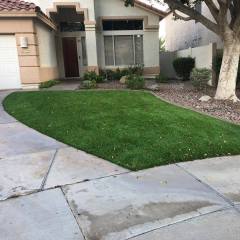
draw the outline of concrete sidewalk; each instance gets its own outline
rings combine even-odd
[[[73,148],[59,142],[23,125],[7,114],[0,104],[0,239],[7,240],[78,240],[124,240],[128,239],[141,240],[177,240],[181,239],[188,240],[240,240],[240,156],[210,159],[159,167],[137,172],[131,172],[104,160]],[[4,99],[8,92],[0,92],[0,100]]]

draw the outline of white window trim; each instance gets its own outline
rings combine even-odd
[[[130,66],[128,65],[116,65],[115,47],[114,35],[115,36],[133,36],[133,40],[134,56],[134,62],[135,60],[135,54],[136,56],[135,49],[135,40],[134,36],[138,35],[142,35],[143,38],[144,36],[144,31],[142,30],[128,30],[124,31],[103,31],[103,43],[104,41],[104,37],[107,36],[112,36],[113,46],[113,57],[114,65],[106,65],[106,61],[105,52],[104,50],[104,64],[106,69],[117,68],[127,68]],[[143,53],[143,60],[144,58],[144,52]],[[134,65],[136,65],[135,62]],[[105,49],[105,44],[104,47]],[[143,49],[144,50],[144,46]]]
[[[115,36],[128,35],[144,35],[144,31],[142,30],[124,30],[122,31],[103,31],[103,35],[106,36],[112,36],[117,35]]]

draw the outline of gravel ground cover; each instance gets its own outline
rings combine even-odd
[[[161,98],[171,102],[182,106],[191,108],[211,115],[216,117],[240,124],[240,103],[234,103],[230,101],[219,101],[213,99],[215,93],[215,89],[210,88],[205,91],[199,91],[193,88],[190,83],[174,83],[170,84],[159,84],[159,90],[154,92]],[[207,95],[212,97],[211,101],[203,102],[199,100],[201,97]],[[238,89],[237,95],[240,97],[240,92]]]

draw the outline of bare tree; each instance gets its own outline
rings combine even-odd
[[[169,7],[176,19],[180,19],[185,21],[194,20],[202,24],[210,30],[218,35],[222,40],[224,45],[223,58],[217,89],[216,93],[215,98],[221,100],[228,100],[239,101],[236,95],[236,85],[240,53],[240,0],[154,0],[152,1],[160,2],[168,4]],[[209,10],[212,16],[211,18],[207,18],[207,17],[200,13],[195,9],[195,5],[200,2],[205,3]],[[125,4],[127,7],[129,5],[134,6],[134,0],[125,0]]]

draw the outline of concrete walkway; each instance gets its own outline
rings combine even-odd
[[[240,240],[240,156],[204,160],[159,167],[138,172],[132,172],[91,155],[67,146],[59,142],[23,125],[7,114],[0,104],[0,239],[7,240],[123,240],[131,239],[136,240],[214,240]],[[4,99],[8,92],[0,92],[0,100]]]

